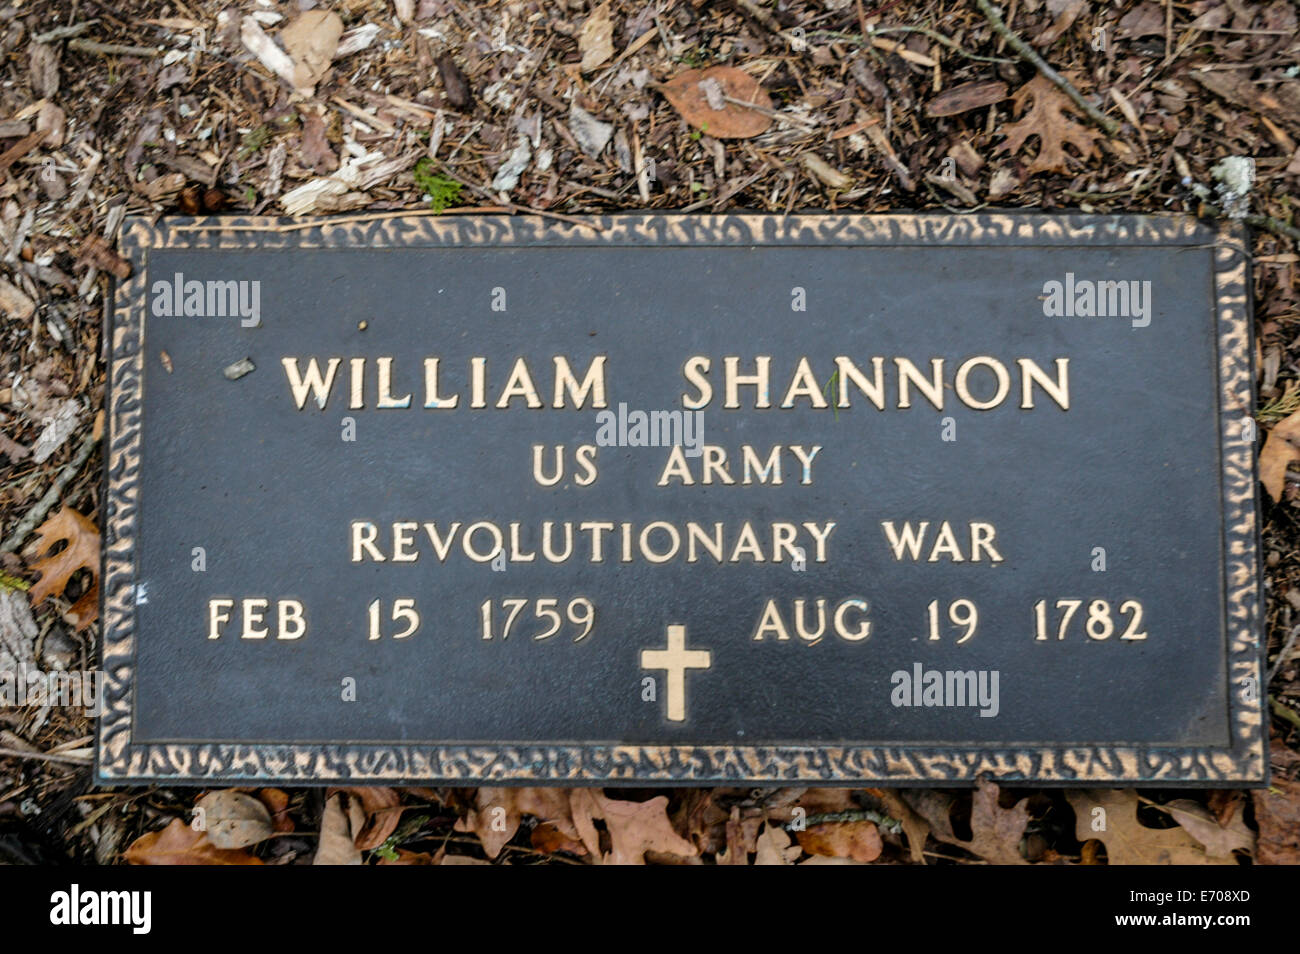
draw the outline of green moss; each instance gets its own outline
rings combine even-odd
[[[452,179],[432,171],[433,161],[427,157],[418,160],[412,172],[416,185],[429,199],[430,207],[438,213],[459,202],[462,184]]]

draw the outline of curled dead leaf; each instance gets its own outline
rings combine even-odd
[[[288,812],[290,798],[287,793],[277,788],[264,788],[256,791],[255,796],[267,809],[270,815],[274,832],[279,833],[291,832],[295,830],[295,825]]]
[[[659,90],[690,125],[717,139],[751,138],[765,132],[773,122],[771,115],[763,111],[772,109],[771,99],[758,81],[739,68],[728,66],[715,66],[704,69],[685,70],[659,86]],[[716,108],[719,87],[722,95],[722,108]],[[708,100],[711,92],[714,98],[713,104]]]
[[[356,846],[352,832],[361,830],[365,821],[364,811],[359,802],[354,802],[345,810],[346,795],[341,793],[328,796],[322,818],[319,842],[313,865],[362,865],[362,851]]]
[[[129,863],[135,865],[262,865],[262,861],[241,849],[230,850],[218,848],[212,844],[205,832],[196,831],[183,819],[173,819],[167,827],[161,830],[144,834],[129,846],[124,855]]]
[[[397,828],[401,816],[400,797],[395,789],[384,787],[370,787],[342,788],[353,802],[359,802],[364,814],[364,824],[358,829],[353,829],[354,843],[359,850],[372,850],[383,844]]]

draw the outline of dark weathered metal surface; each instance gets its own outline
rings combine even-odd
[[[108,705],[101,724],[99,775],[107,781],[482,779],[571,783],[757,781],[968,783],[979,775],[1062,784],[1257,782],[1265,777],[1250,328],[1243,237],[1177,218],[832,216],[631,216],[591,220],[596,229],[536,218],[412,218],[311,225],[242,219],[128,223],[122,241],[135,273],[119,287],[113,323],[104,602]],[[638,412],[684,446],[639,446]],[[564,476],[549,484],[561,445]]]

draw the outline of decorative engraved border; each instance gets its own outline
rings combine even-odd
[[[97,775],[100,782],[193,782],[386,783],[432,781],[505,784],[837,784],[970,785],[981,775],[1006,782],[1085,786],[1147,783],[1219,786],[1267,783],[1257,485],[1254,446],[1242,421],[1254,412],[1253,338],[1247,234],[1238,225],[1215,228],[1185,217],[987,214],[963,216],[915,215],[726,215],[632,214],[577,220],[529,216],[402,216],[377,219],[361,216],[312,221],[238,217],[128,221],[121,234],[122,253],[134,264],[133,275],[118,285],[108,331],[111,344],[102,588],[103,666],[106,673],[105,709],[99,725]],[[1138,745],[1041,746],[1025,743],[994,746],[769,746],[572,744],[514,745],[133,743],[131,736],[134,663],[135,546],[141,459],[142,363],[148,251],[153,248],[289,248],[531,246],[553,244],[589,246],[724,245],[949,245],[1214,246],[1222,473],[1224,562],[1223,601],[1227,644],[1230,740],[1226,747]]]

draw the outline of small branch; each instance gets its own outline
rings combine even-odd
[[[816,123],[802,118],[786,114],[772,108],[724,94],[723,98],[725,102],[753,110],[790,125],[799,126],[806,130],[810,130],[816,127]]]
[[[89,765],[91,761],[88,755],[81,757],[51,754],[37,751],[31,752],[7,748],[0,748],[0,758],[8,758],[31,759],[82,766]]]
[[[12,533],[0,546],[0,552],[16,552],[26,538],[45,517],[51,508],[60,500],[63,490],[72,481],[91,455],[100,438],[94,434],[92,429],[92,434],[84,439],[73,458],[59,474],[47,492],[24,517],[17,525]]]
[[[99,23],[99,19],[92,19],[72,25],[54,28],[46,32],[34,35],[33,42],[44,44],[52,42],[56,40],[77,37],[89,30],[91,26]]]
[[[1035,66],[1040,73],[1064,92],[1090,119],[1110,136],[1116,136],[1119,131],[1119,124],[1103,114],[1083,97],[1073,85],[1054,69],[1022,39],[1007,27],[990,0],[976,0],[977,4],[992,27],[1023,59]]]
[[[77,37],[68,41],[68,48],[74,50],[93,54],[131,56],[156,57],[160,51],[156,48],[100,42]]]
[[[1244,220],[1247,224],[1270,231],[1280,236],[1287,237],[1300,244],[1300,229],[1290,225],[1274,217],[1259,215],[1247,215]]]
[[[1300,625],[1293,627],[1288,637],[1279,654],[1270,668],[1265,679],[1265,686],[1271,684],[1281,666],[1287,659],[1293,646],[1300,635]]]
[[[1240,221],[1257,228],[1263,229],[1281,237],[1289,238],[1300,247],[1300,229],[1272,216],[1258,215],[1246,215]],[[1218,206],[1208,203],[1202,203],[1200,211],[1206,217],[1217,219],[1229,219]]]
[[[884,27],[871,27],[868,32],[871,37],[889,33],[914,33],[924,35],[958,54],[974,61],[1004,64],[1015,64],[1015,60],[998,57],[990,57],[971,53],[949,38],[930,28],[918,26],[897,25]],[[809,33],[807,38],[836,39],[854,42],[864,46],[868,44],[867,34],[861,35],[829,30],[817,30]]]

